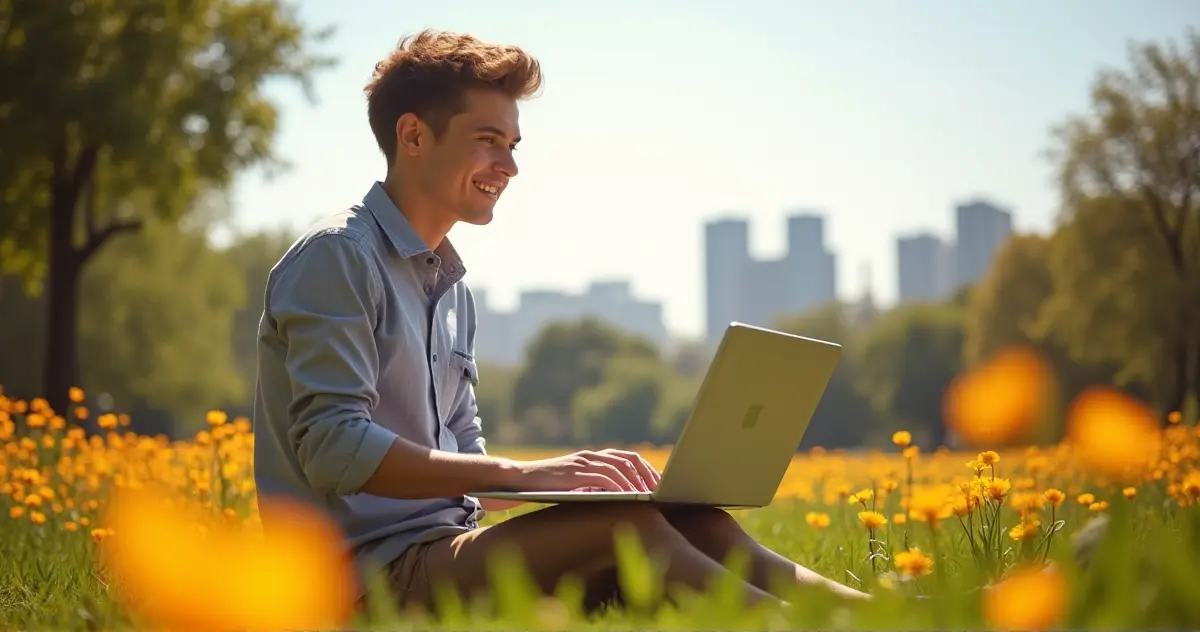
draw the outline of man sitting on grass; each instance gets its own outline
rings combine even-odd
[[[513,153],[520,139],[517,102],[538,92],[542,79],[539,63],[518,47],[488,44],[470,36],[426,31],[407,39],[379,65],[366,88],[368,121],[387,163],[385,180],[372,184],[361,203],[324,219],[301,236],[270,272],[260,326],[255,414],[255,472],[259,493],[299,497],[323,507],[341,527],[363,573],[384,568],[399,604],[433,608],[433,586],[446,582],[468,599],[486,588],[489,556],[501,545],[515,546],[535,580],[549,593],[565,575],[578,575],[595,595],[612,590],[615,527],[631,525],[648,551],[667,560],[665,582],[701,591],[726,570],[722,563],[736,546],[750,555],[750,576],[742,587],[747,604],[777,601],[774,578],[825,587],[842,596],[867,597],[863,593],[821,577],[757,543],[724,511],[707,508],[664,508],[648,503],[608,503],[549,507],[485,527],[478,526],[484,511],[509,506],[498,502],[480,502],[466,493],[496,490],[559,491],[590,487],[616,491],[652,491],[660,475],[636,453],[616,450],[584,451],[548,459],[520,461],[486,455],[473,390],[479,378],[475,361],[476,312],[462,260],[446,236],[456,223],[489,224],[497,202],[518,172]],[[555,265],[533,249],[514,250],[534,267]]]

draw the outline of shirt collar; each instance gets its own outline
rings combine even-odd
[[[376,181],[364,197],[363,204],[371,214],[398,255],[403,258],[409,258],[419,254],[431,252],[428,246],[417,233],[386,192],[382,182]],[[433,252],[442,262],[442,272],[452,281],[456,281],[465,275],[465,267],[459,254],[447,236]]]

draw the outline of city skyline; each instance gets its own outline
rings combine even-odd
[[[863,262],[864,277],[856,295],[848,296],[837,294],[837,252],[825,241],[827,216],[812,207],[796,207],[776,223],[784,227],[786,251],[777,257],[756,257],[748,242],[753,223],[743,216],[728,214],[703,222],[704,333],[698,336],[671,330],[664,322],[663,298],[636,293],[632,279],[612,276],[589,280],[583,292],[542,286],[520,289],[516,306],[506,309],[496,306],[487,287],[473,287],[481,329],[489,332],[476,343],[479,359],[512,366],[521,362],[525,347],[546,324],[594,317],[626,332],[643,337],[662,349],[682,341],[716,343],[729,323],[735,321],[769,327],[780,317],[803,313],[837,300],[851,310],[887,308],[902,303],[945,300],[964,285],[979,283],[1006,240],[1013,235],[1011,211],[978,194],[951,205],[953,231],[945,236],[922,230],[898,233],[894,237],[895,277],[891,279],[898,300],[882,306],[877,301],[881,281],[871,277],[871,263]]]

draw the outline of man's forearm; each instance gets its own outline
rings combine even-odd
[[[412,443],[398,437],[390,447],[376,470],[361,487],[360,492],[384,497],[410,499],[446,498],[473,493],[513,488],[520,473],[515,461],[481,454],[461,454],[432,450]]]

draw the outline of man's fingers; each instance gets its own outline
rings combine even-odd
[[[661,477],[657,471],[645,459],[635,452],[612,449],[602,451],[615,456],[628,462],[634,467],[638,474],[638,476],[644,480],[648,489],[645,491],[651,491],[656,487]]]
[[[643,474],[639,469],[636,464],[628,459],[613,453],[598,453],[597,458],[609,463],[615,467],[630,481],[633,486],[633,491],[650,492],[649,483],[645,479]]]
[[[591,461],[595,472],[604,476],[610,479],[621,487],[614,491],[637,491],[637,487],[630,480],[619,468],[604,460],[598,458]]]
[[[615,481],[602,474],[596,473],[577,473],[578,483],[576,489],[584,490],[597,489],[604,491],[617,492],[624,491],[619,484]]]

